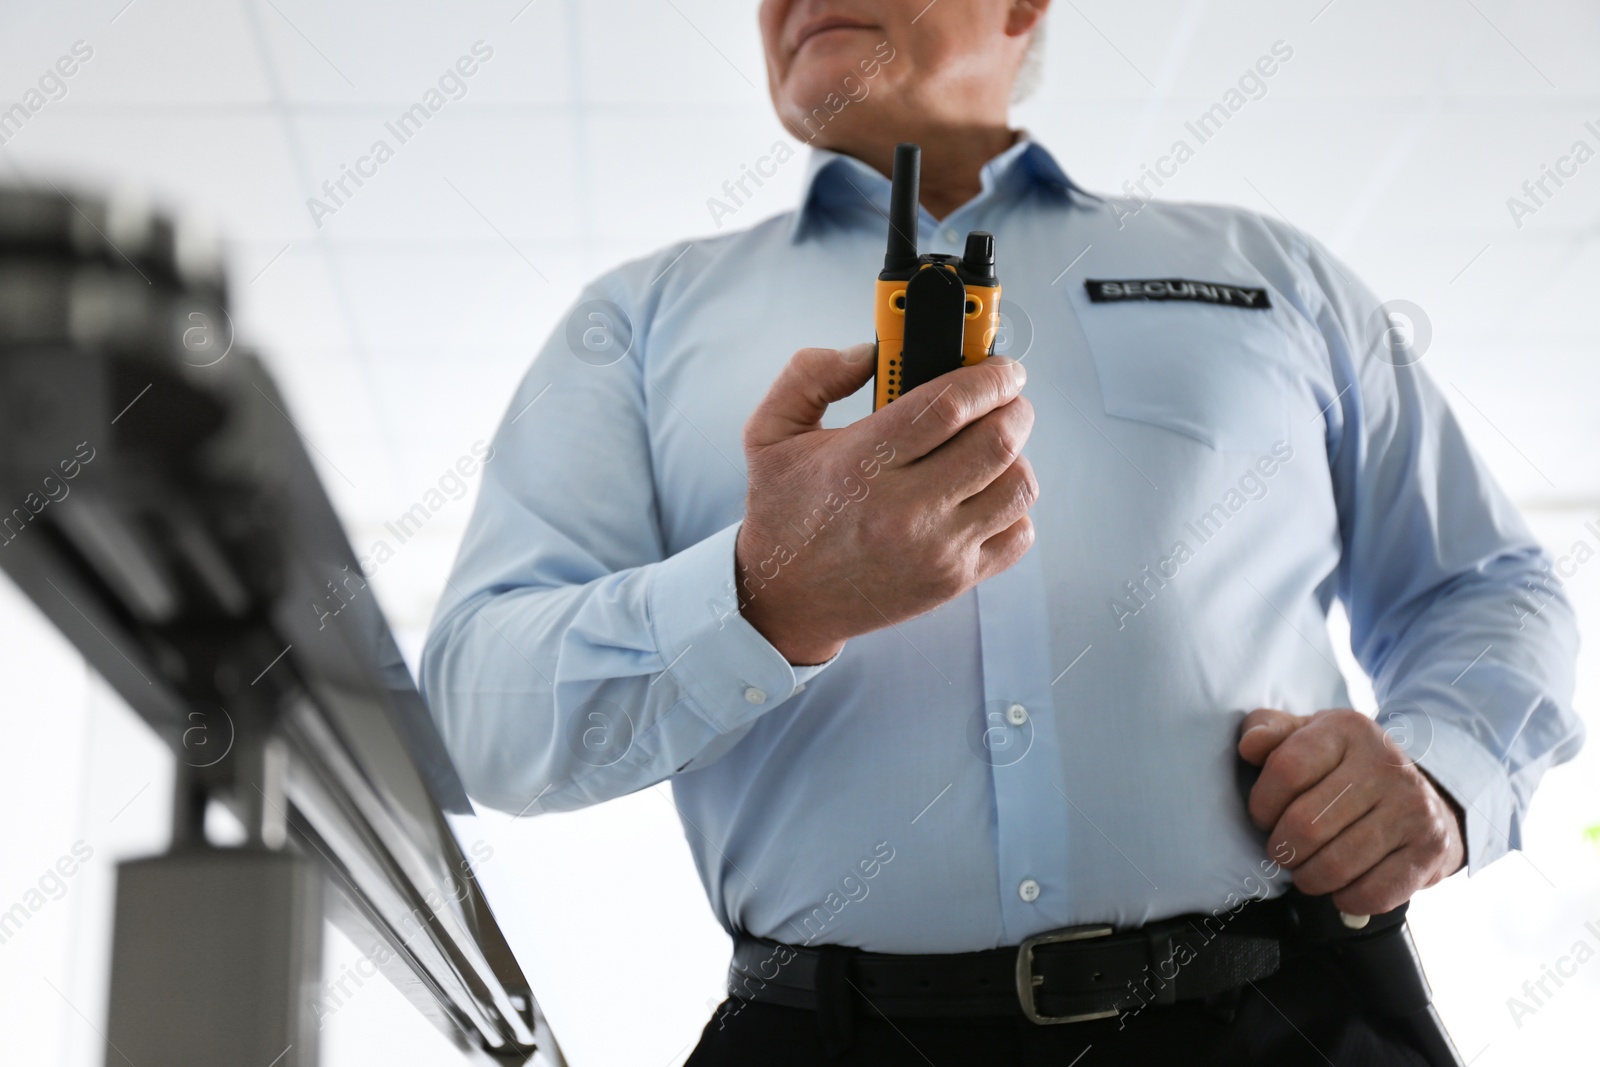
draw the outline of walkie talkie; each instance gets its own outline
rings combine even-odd
[[[910,390],[950,370],[980,362],[992,354],[1000,323],[1000,286],[995,268],[994,236],[982,230],[968,233],[963,256],[918,252],[920,146],[902,142],[895,149],[886,255],[874,292],[877,351],[874,410],[878,410]]]

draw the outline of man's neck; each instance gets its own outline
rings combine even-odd
[[[1015,143],[1018,133],[1004,125],[993,126],[942,127],[918,129],[901,126],[894,131],[897,139],[921,144],[922,152],[920,203],[937,219],[941,220],[981,192],[981,172],[984,165]],[[873,167],[887,177],[891,176],[895,142],[877,139],[858,145],[840,144],[834,150],[851,155]]]

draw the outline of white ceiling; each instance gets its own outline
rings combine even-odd
[[[0,152],[0,172],[70,178],[78,188],[131,188],[211,222],[228,239],[239,331],[281,374],[298,425],[327,460],[322,471],[359,547],[497,422],[514,383],[584,282],[611,264],[712,226],[704,201],[782,135],[767,106],[753,3],[712,0],[476,0],[447,4],[296,0],[99,0],[79,5],[6,5],[0,12],[0,102],[9,104],[78,39],[95,49],[60,100],[49,102]],[[1443,0],[1149,1],[1059,0],[1051,17],[1044,86],[1017,114],[1089,189],[1119,190],[1279,39],[1295,50],[1267,85],[1161,192],[1171,198],[1233,202],[1282,217],[1330,244],[1385,297],[1422,306],[1435,329],[1427,360],[1500,477],[1525,504],[1559,507],[1600,497],[1600,423],[1589,411],[1600,390],[1600,331],[1590,294],[1600,290],[1600,161],[1591,162],[1518,230],[1504,202],[1581,137],[1600,150],[1600,64],[1600,7],[1584,0]],[[495,50],[467,87],[319,230],[305,203],[479,39]],[[470,508],[462,502],[431,523],[424,546],[380,583],[392,614],[409,631],[423,624]],[[739,224],[792,204],[803,168],[791,165],[757,194]]]

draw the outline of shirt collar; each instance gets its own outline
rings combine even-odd
[[[792,216],[789,234],[792,241],[800,241],[831,206],[861,207],[863,200],[880,216],[887,211],[891,183],[870,166],[848,155],[816,147],[811,149],[799,206]],[[985,164],[980,173],[981,197],[993,195],[1016,196],[1028,188],[1039,188],[1048,194],[1068,200],[1095,201],[1099,199],[1073,182],[1048,150],[1022,129],[1014,144]]]

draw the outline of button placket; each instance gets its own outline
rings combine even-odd
[[[1067,866],[1068,806],[1062,795],[1066,787],[1052,706],[1050,631],[1041,558],[1031,550],[1017,564],[977,586],[986,705],[982,715],[987,737],[1007,736],[1019,748],[1002,750],[995,742],[982,750],[990,766],[996,817],[996,861],[1003,887],[1001,904],[1002,922],[1008,942],[1015,943],[1052,925],[1061,926],[1069,920],[1069,872]]]

